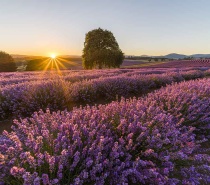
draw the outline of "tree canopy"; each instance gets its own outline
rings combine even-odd
[[[109,68],[119,68],[123,61],[124,57],[124,55],[119,47],[119,46],[112,32],[99,28],[88,32],[86,35],[85,40],[82,58],[83,60],[83,67],[86,69],[91,69],[99,67],[98,68],[100,69],[104,67]]]
[[[0,72],[12,72],[16,71],[17,67],[16,69],[16,65],[13,58],[12,57],[12,56],[5,52],[1,51],[0,52]]]

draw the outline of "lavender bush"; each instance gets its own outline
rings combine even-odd
[[[0,87],[17,84],[29,82],[34,82],[42,80],[46,81],[46,80],[58,78],[62,78],[67,81],[69,81],[72,83],[84,80],[88,80],[95,79],[103,77],[120,76],[120,75],[125,76],[141,75],[152,74],[161,74],[175,72],[182,72],[189,71],[193,70],[206,71],[210,68],[206,67],[192,68],[186,68],[181,67],[183,68],[167,68],[169,69],[163,68],[154,68],[156,69],[151,68],[129,69],[123,69],[101,70],[94,70],[88,71],[78,70],[80,71],[72,70],[65,70],[59,73],[54,71],[50,72],[26,72],[0,73]]]
[[[98,71],[92,74],[89,72],[85,73],[84,71],[78,72],[72,72],[72,75],[65,72],[63,76],[61,76],[49,73],[48,76],[43,77],[41,73],[36,74],[34,78],[29,76],[36,73],[16,74],[15,76],[21,75],[19,83],[15,84],[9,82],[13,73],[9,74],[5,73],[7,83],[4,84],[0,90],[0,119],[4,119],[8,117],[19,116],[29,116],[36,110],[49,108],[52,110],[63,110],[67,109],[69,110],[76,105],[91,103],[91,104],[96,103],[101,101],[106,102],[111,100],[115,100],[117,96],[126,98],[134,96],[139,96],[147,92],[161,87],[174,82],[178,82],[191,79],[199,78],[204,76],[205,71],[200,71],[194,70],[166,72],[162,74],[154,74],[144,75],[142,74],[143,70],[107,70],[107,73]],[[29,78],[34,79],[28,82],[22,81],[29,77]],[[11,81],[15,80],[13,76]],[[82,77],[79,78],[79,73]]]
[[[7,184],[75,184],[96,184],[100,185],[107,184],[186,184],[210,184],[210,168],[209,164],[210,160],[209,151],[204,149],[204,144],[209,140],[208,133],[204,133],[204,128],[209,128],[210,79],[202,79],[202,80],[183,82],[179,84],[174,84],[139,99],[133,99],[127,100],[123,99],[119,102],[113,102],[107,105],[103,105],[81,108],[76,108],[69,112],[51,112],[48,109],[45,114],[43,111],[35,112],[31,118],[14,121],[13,132],[9,133],[5,130],[0,139],[0,182]],[[197,131],[203,129],[201,133]]]

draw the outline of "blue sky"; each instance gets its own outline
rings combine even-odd
[[[210,53],[210,0],[178,0],[174,1],[170,0],[0,0],[0,49],[9,53],[16,54],[47,55],[51,53],[63,54],[80,55],[82,52],[85,35],[90,30],[100,27],[112,31],[118,42],[123,52],[128,55],[140,55],[144,54],[151,55],[163,55],[174,52],[183,54],[204,53]]]

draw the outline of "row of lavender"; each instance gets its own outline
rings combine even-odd
[[[154,65],[150,67],[152,67],[173,68],[179,68],[192,67],[190,68],[195,67],[193,68],[200,67],[205,67],[209,68],[210,66],[210,59],[198,59],[196,60],[176,60],[163,63]]]
[[[172,85],[150,94],[146,97],[138,99],[122,100],[119,102],[113,102],[107,105],[100,105],[96,107],[75,108],[72,112],[57,112],[50,113],[50,111],[35,113],[32,118],[13,122],[17,125],[13,128],[14,132],[9,133],[5,131],[1,137],[0,142],[0,182],[13,185],[14,184],[36,185],[67,184],[77,185],[84,184],[94,184],[99,185],[108,184],[112,185],[133,184],[147,184],[156,185],[165,184],[172,185],[181,184],[185,185],[194,184],[210,184],[210,164],[209,147],[210,125],[210,79],[202,79],[200,80],[184,82]]]
[[[36,81],[4,86],[0,91],[0,119],[4,119],[8,117],[17,116],[30,116],[36,110],[49,108],[52,110],[62,110],[66,109],[69,110],[78,105],[90,103],[106,102],[112,100],[116,100],[116,96],[125,98],[134,96],[138,96],[152,90],[173,82],[179,82],[185,80],[194,79],[209,75],[208,71],[205,72],[193,70],[194,71],[178,72],[173,72],[161,74],[141,75],[135,74],[135,72],[112,76],[89,80],[85,80],[73,83],[63,78],[43,80]]]
[[[26,72],[18,73],[20,72],[12,73],[0,73],[0,87],[28,82],[38,81],[43,80],[48,80],[54,78],[61,78],[68,81],[72,83],[79,81],[85,80],[89,80],[103,77],[107,77],[119,75],[128,75],[126,76],[145,74],[162,74],[168,72],[174,72],[183,71],[181,72],[192,70],[206,70],[209,68],[185,68],[179,69],[173,68],[169,69],[159,68],[155,69],[145,68],[147,69],[144,68],[140,69],[125,69],[105,70],[96,70],[86,71],[82,70],[78,71],[74,70],[55,71],[47,72],[49,71],[43,72]]]

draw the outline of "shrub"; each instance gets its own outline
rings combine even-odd
[[[175,84],[150,94],[146,97],[138,99],[122,100],[119,102],[113,102],[107,105],[102,105],[75,109],[71,112],[56,112],[50,113],[50,111],[34,113],[31,119],[14,120],[13,132],[9,133],[5,131],[0,139],[0,151],[1,155],[0,172],[0,182],[10,182],[10,184],[82,184],[200,184],[208,184],[209,180],[210,168],[209,164],[210,158],[207,151],[200,148],[204,141],[208,141],[207,135],[204,134],[203,140],[199,140],[203,133],[196,132],[205,125],[209,127],[209,103],[210,79],[204,79],[199,81],[184,82],[179,84]],[[197,107],[203,104],[204,106],[199,109]],[[192,121],[189,125],[188,122],[192,117]]]
[[[0,51],[0,72],[11,72],[16,71],[16,65],[14,61],[14,60],[11,55],[7,54],[6,52]]]

